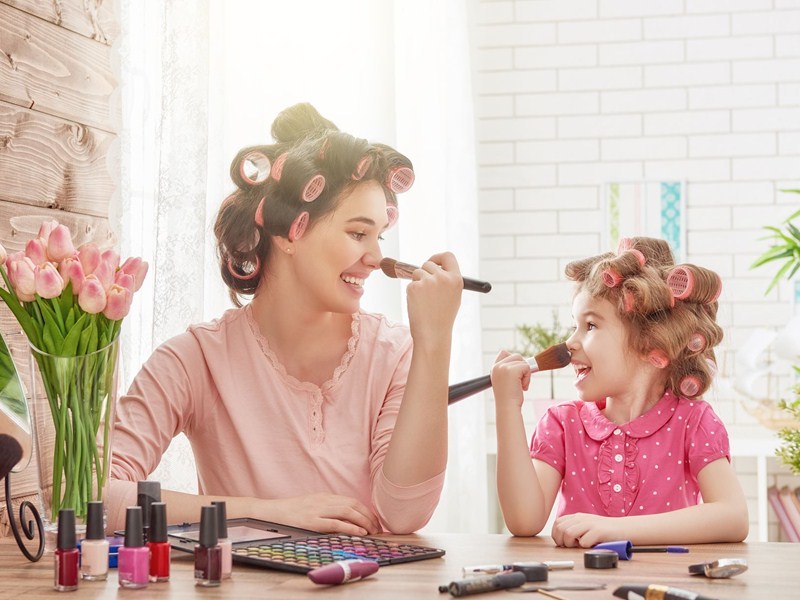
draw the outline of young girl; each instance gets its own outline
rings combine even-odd
[[[571,354],[579,399],[550,408],[539,420],[528,451],[521,412],[523,394],[530,382],[530,369],[521,356],[501,351],[492,370],[498,441],[497,471],[499,500],[507,526],[513,535],[536,536],[544,527],[559,491],[560,498],[552,534],[557,546],[591,547],[600,542],[624,539],[639,544],[739,542],[748,534],[748,514],[744,495],[729,461],[729,442],[725,428],[703,396],[715,372],[713,347],[721,341],[722,331],[715,321],[721,281],[714,272],[691,265],[675,266],[668,244],[656,238],[622,239],[616,254],[605,254],[567,264],[566,277],[578,283],[573,303],[574,331],[566,342]]]
[[[409,188],[414,179],[410,161],[396,150],[342,133],[307,103],[284,110],[272,125],[274,144],[243,149],[232,163],[231,176],[239,188],[221,204],[215,227],[222,276],[237,306],[210,323],[196,325],[157,348],[119,403],[114,440],[109,527],[121,527],[125,506],[136,504],[136,481],[146,478],[156,467],[174,435],[186,433],[196,458],[200,496],[164,491],[171,522],[198,521],[201,506],[213,499],[227,500],[228,517],[253,517],[318,531],[357,534],[413,531],[425,525],[439,500],[447,457],[447,392],[452,329],[464,287],[457,262],[450,253],[437,254],[415,271],[407,290],[410,328],[390,323],[383,316],[362,311],[359,305],[366,281],[383,259],[378,240],[397,218],[396,194]],[[239,297],[251,295],[253,300],[243,306]]]

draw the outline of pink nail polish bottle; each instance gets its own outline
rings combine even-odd
[[[72,591],[77,589],[79,580],[79,552],[76,546],[75,514],[73,509],[60,509],[58,516],[57,545],[54,555],[54,589],[58,591]]]
[[[216,506],[203,506],[201,510],[200,533],[200,540],[194,551],[195,561],[195,585],[206,587],[219,586],[221,582],[221,550],[218,545],[217,510]]]
[[[81,579],[103,581],[107,579],[109,567],[109,543],[105,536],[104,526],[103,501],[90,501],[87,506],[87,524],[86,537],[81,543]]]
[[[213,501],[211,504],[217,508],[218,540],[218,544],[221,550],[221,569],[222,579],[230,578],[232,574],[232,543],[228,536],[227,520],[226,505],[225,501]]]
[[[119,587],[136,589],[146,587],[149,580],[149,549],[144,544],[144,539],[141,506],[127,507],[126,516],[125,541],[124,546],[119,548],[118,563]]]

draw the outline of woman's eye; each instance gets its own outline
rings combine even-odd
[[[362,232],[352,232],[351,235],[356,241],[361,241],[366,235],[366,233]]]

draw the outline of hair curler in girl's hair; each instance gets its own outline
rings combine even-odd
[[[635,256],[638,262],[641,267],[645,266],[646,262],[646,258],[642,252],[634,248],[632,248],[625,251]]]
[[[404,166],[397,166],[391,168],[388,172],[386,178],[386,184],[393,193],[403,193],[409,190],[412,186],[415,180],[415,176],[414,172],[410,167]]]
[[[650,363],[654,366],[659,369],[664,369],[669,365],[670,361],[667,355],[663,350],[659,349],[653,349],[648,353],[647,358]]]
[[[607,268],[602,271],[601,275],[604,285],[610,288],[614,288],[618,286],[624,279],[622,275],[615,269],[611,268]]]
[[[263,152],[257,151],[251,151],[242,158],[239,164],[239,173],[243,181],[251,185],[257,185],[264,182],[269,176],[271,168],[271,163],[268,157]]]
[[[709,368],[712,378],[716,376],[718,372],[718,368],[716,363],[712,358],[706,357],[705,360]]]
[[[620,238],[618,242],[616,253],[618,255],[625,251],[630,250],[633,246],[634,242],[632,238]]]
[[[676,299],[705,304],[711,304],[717,300],[721,292],[722,284],[718,275],[710,270],[692,265],[683,264],[675,267],[669,272],[666,282]]]
[[[301,194],[301,199],[306,202],[312,202],[317,199],[324,189],[325,185],[325,177],[321,174],[316,174],[305,185]]]
[[[697,396],[701,389],[702,383],[697,375],[686,375],[681,380],[679,385],[680,393],[687,397],[693,397]]]
[[[690,352],[695,353],[702,351],[706,347],[707,341],[704,335],[700,332],[696,332],[691,335],[689,340],[686,345],[686,347]]]
[[[288,153],[283,153],[277,157],[273,164],[272,163],[271,174],[272,178],[276,181],[280,181],[282,174],[283,167],[285,163]]]
[[[635,295],[629,290],[625,290],[622,295],[624,312],[628,313],[633,312],[634,308],[635,310],[636,300]]]

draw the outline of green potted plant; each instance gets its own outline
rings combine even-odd
[[[764,294],[768,293],[783,279],[791,280],[800,271],[800,229],[791,222],[800,217],[800,209],[782,222],[782,227],[766,226],[765,229],[771,232],[765,239],[770,239],[773,243],[753,264],[750,268],[757,268],[774,261],[778,261],[783,263],[771,281]],[[799,425],[784,427],[778,432],[778,436],[782,441],[782,445],[777,451],[777,456],[796,474],[800,475],[800,384],[795,384],[791,390],[794,396],[794,400],[780,400],[779,407],[784,411]],[[790,193],[800,194],[800,189],[784,190]],[[794,366],[795,373],[800,376],[800,370],[799,366]]]
[[[552,320],[550,324],[535,323],[531,325],[523,324],[517,326],[516,330],[522,339],[522,346],[514,351],[526,357],[533,356],[557,344],[564,342],[571,333],[571,329],[562,325],[559,320],[557,310],[553,309],[552,314]],[[554,371],[550,370],[550,399],[555,399],[554,378]]]

